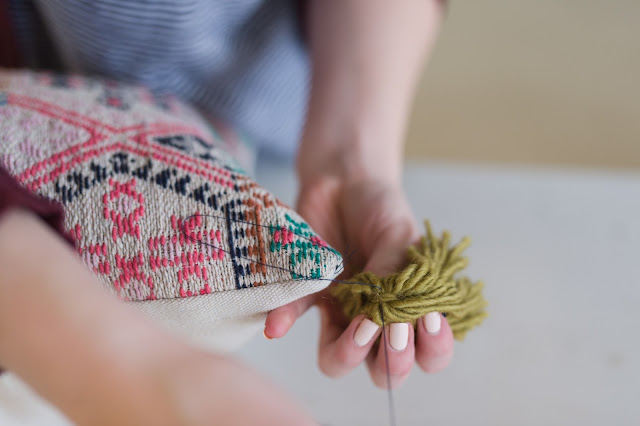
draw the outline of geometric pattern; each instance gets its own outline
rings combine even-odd
[[[342,257],[318,236],[300,216],[251,179],[229,152],[228,147],[195,110],[171,97],[157,97],[144,88],[76,76],[0,70],[0,163],[27,189],[64,204],[65,226],[74,238],[81,258],[107,288],[124,300],[137,301],[196,297],[214,292],[235,290],[291,281],[304,285],[305,280],[332,277],[342,268]]]

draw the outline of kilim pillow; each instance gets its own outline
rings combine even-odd
[[[66,215],[65,227],[75,239],[79,256],[110,291],[172,328],[213,345],[230,346],[220,341],[237,334],[236,325],[261,319],[266,312],[326,287],[342,268],[342,257],[313,232],[301,217],[249,178],[231,155],[243,150],[228,128],[214,130],[195,110],[171,97],[157,97],[145,89],[92,78],[0,70],[0,162],[24,187],[64,204]]]

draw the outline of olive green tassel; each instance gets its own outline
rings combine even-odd
[[[434,236],[429,221],[424,221],[427,233],[421,240],[418,247],[412,246],[408,249],[409,264],[401,272],[382,277],[370,272],[363,272],[356,275],[349,282],[336,284],[330,292],[341,302],[346,316],[351,319],[362,312],[379,326],[383,324],[381,310],[386,324],[397,322],[411,322],[415,325],[418,319],[431,312],[445,313],[455,338],[461,340],[472,327],[480,324],[487,315],[485,310],[487,303],[482,294],[483,283],[479,282],[474,284],[468,277],[455,277],[456,274],[467,266],[468,260],[460,255],[470,245],[470,239],[465,237],[457,246],[449,248],[450,234],[445,231],[440,239]],[[370,285],[353,285],[356,283],[365,283]]]

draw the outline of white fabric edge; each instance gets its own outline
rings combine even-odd
[[[328,277],[320,280],[292,280],[281,283],[266,284],[262,286],[218,292],[186,298],[168,299],[130,303],[154,321],[164,326],[169,330],[186,338],[195,344],[210,350],[232,351],[236,349],[258,332],[263,325],[267,312],[324,289],[329,285],[331,278]]]

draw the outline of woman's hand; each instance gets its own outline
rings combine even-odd
[[[142,377],[131,384],[144,391],[148,396],[141,404],[136,404],[131,413],[120,413],[120,418],[125,419],[130,423],[121,421],[103,424],[112,424],[197,425],[232,425],[253,426],[257,425],[280,426],[310,426],[316,424],[286,395],[246,366],[228,357],[205,352],[181,345],[181,349],[168,356],[159,355],[159,360],[146,370],[147,378]],[[160,413],[149,414],[161,407]],[[122,398],[127,398],[127,391]],[[87,424],[98,424],[93,421]]]
[[[346,271],[341,278],[348,279],[354,273],[365,270],[384,275],[398,271],[404,266],[407,247],[418,240],[419,233],[402,188],[396,185],[374,179],[351,182],[332,176],[322,176],[302,187],[298,204],[299,213],[308,220],[311,226],[333,246],[346,255]],[[264,332],[270,337],[280,337],[310,304],[317,303],[320,309],[322,320],[319,350],[319,366],[324,373],[332,377],[341,377],[366,359],[372,380],[379,387],[387,387],[384,346],[374,344],[381,332],[376,324],[360,315],[350,322],[345,320],[338,302],[332,298],[328,290],[270,312]],[[406,323],[387,325],[387,349],[392,385],[397,387],[407,377],[415,361],[425,372],[438,372],[447,366],[453,354],[453,336],[446,319],[438,313],[431,313],[419,320],[416,328]]]
[[[106,292],[65,242],[35,216],[26,211],[12,210],[0,216],[0,366],[18,375],[43,397],[55,405],[75,423],[82,425],[197,425],[226,424],[251,426],[258,425],[312,425],[311,421],[288,397],[246,367],[227,357],[204,352],[169,334],[134,309]]]
[[[443,13],[443,0],[407,0],[399,2],[347,0],[335,1],[316,0],[308,3],[307,26],[312,55],[313,79],[308,114],[298,158],[298,170],[301,187],[298,204],[299,212],[322,237],[347,256],[347,270],[343,278],[364,269],[380,274],[387,274],[402,269],[407,246],[416,242],[419,232],[401,186],[404,133],[415,87],[424,59],[435,40]],[[342,376],[366,358],[373,381],[378,386],[386,386],[384,348],[373,344],[380,332],[371,321],[359,317],[348,323],[327,291],[318,296],[306,298],[270,312],[265,325],[265,334],[270,337],[281,337],[309,305],[316,303],[321,307],[322,319],[319,359],[321,369],[330,376]],[[425,320],[420,320],[416,329],[407,324],[390,324],[388,332],[389,365],[394,387],[402,382],[416,361],[424,371],[439,371],[449,363],[453,349],[452,334],[447,322],[439,313],[430,313]]]

